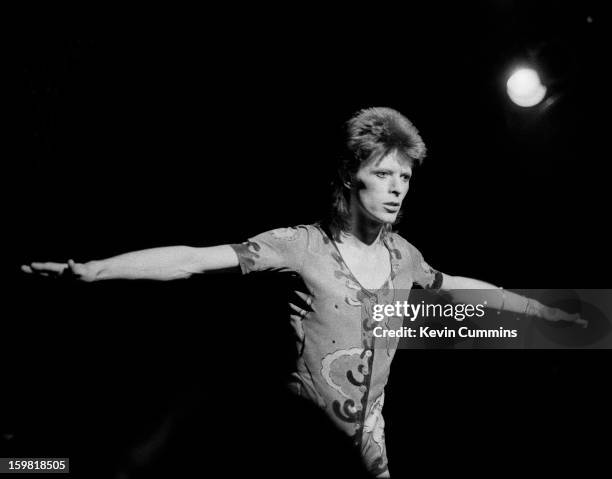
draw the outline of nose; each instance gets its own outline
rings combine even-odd
[[[401,180],[394,176],[392,176],[391,179],[390,183],[389,188],[390,193],[398,197],[402,196],[403,190]]]

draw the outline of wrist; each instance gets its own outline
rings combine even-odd
[[[87,274],[82,278],[86,281],[90,282],[97,281],[103,279],[102,272],[104,268],[103,261],[90,261],[85,264]]]

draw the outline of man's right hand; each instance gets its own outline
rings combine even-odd
[[[84,263],[76,263],[71,259],[66,263],[44,262],[35,262],[21,266],[21,270],[26,273],[39,275],[41,276],[69,278],[87,282],[96,280],[97,270],[93,262]]]

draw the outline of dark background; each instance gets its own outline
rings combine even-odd
[[[6,455],[70,456],[74,469],[108,475],[128,466],[146,475],[192,453],[212,470],[230,472],[241,463],[266,472],[282,470],[281,457],[306,467],[299,457],[328,457],[320,437],[292,430],[281,385],[291,347],[285,337],[284,311],[273,279],[215,275],[173,283],[75,284],[22,276],[18,265],[34,260],[84,261],[155,246],[181,244],[200,246],[239,242],[267,229],[316,221],[326,206],[325,192],[342,139],[343,122],[359,108],[390,105],[415,122],[429,148],[428,157],[413,179],[399,232],[420,249],[431,265],[447,273],[477,278],[510,288],[608,288],[608,156],[605,146],[604,17],[595,2],[495,1],[450,8],[444,1],[413,8],[384,5],[346,12],[257,9],[218,12],[161,14],[153,20],[143,16],[89,35],[55,32],[17,35],[11,43],[17,58],[17,112],[8,131],[13,150],[5,162],[5,235],[10,253],[5,275],[10,278],[3,341],[2,443]],[[486,457],[506,461],[511,435],[518,434],[521,451],[577,451],[604,414],[608,355],[601,351],[401,351],[394,362],[385,411],[391,472],[400,477],[444,454],[444,466],[456,471]],[[505,93],[506,74],[523,60],[538,67],[550,92],[545,103],[527,110],[512,105]],[[166,419],[170,425],[149,458],[137,447],[154,437]],[[512,456],[519,473],[525,453]],[[234,451],[234,462],[219,459],[226,451]]]

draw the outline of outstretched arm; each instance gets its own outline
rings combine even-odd
[[[482,281],[470,278],[443,274],[443,279],[441,289],[449,292],[454,302],[469,304],[481,303],[485,300],[465,290],[491,290],[482,295],[487,300],[487,306],[494,309],[508,311],[538,317],[550,321],[565,321],[574,322],[584,327],[588,325],[587,321],[583,319],[577,314],[570,314],[557,308],[548,307],[537,301]]]
[[[230,245],[199,248],[184,246],[177,246],[154,248],[132,252],[101,260],[90,261],[86,263],[76,263],[71,259],[67,263],[39,262],[22,265],[21,270],[27,273],[49,276],[71,275],[80,280],[89,282],[110,279],[135,279],[158,280],[163,281],[188,278],[192,275],[206,272],[235,269],[239,264],[237,255]]]

